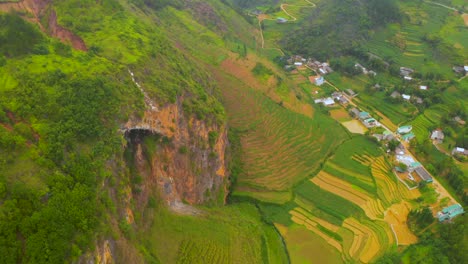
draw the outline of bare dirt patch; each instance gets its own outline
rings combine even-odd
[[[395,235],[396,235],[398,245],[408,245],[416,243],[418,240],[416,236],[410,231],[406,223],[409,212],[411,208],[407,202],[400,202],[402,203],[392,205],[385,213],[385,218],[384,216],[385,221],[391,225]]]
[[[468,14],[463,14],[462,17],[466,26],[468,26]]]
[[[353,121],[342,122],[342,125],[346,127],[350,132],[360,134],[366,134],[364,133],[368,130],[360,121],[356,120],[351,120]]]
[[[345,109],[341,108],[339,109],[335,109],[330,111],[330,114],[332,118],[340,122],[350,121],[351,119],[351,118]]]

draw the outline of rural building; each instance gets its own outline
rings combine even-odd
[[[455,73],[460,74],[464,74],[465,70],[464,71],[464,67],[459,66],[455,66],[452,68]]]
[[[411,81],[412,79],[412,77],[406,76],[404,76],[404,80]]]
[[[341,96],[342,98],[342,93],[340,92],[333,92],[331,96],[335,99],[338,100]]]
[[[442,221],[450,220],[454,218],[459,215],[461,215],[465,212],[464,211],[463,207],[459,204],[455,204],[450,206],[449,206],[442,209],[442,211],[438,212],[437,215],[439,222],[444,222]]]
[[[413,69],[406,67],[400,67],[400,75],[404,76],[408,76],[412,74],[414,71]]]
[[[287,19],[280,17],[279,16],[276,20],[277,23],[286,23],[289,21]]]
[[[324,80],[323,76],[318,75],[316,76],[309,76],[309,81],[313,84],[318,85],[316,86],[320,86],[325,82],[325,78]]]
[[[367,74],[368,74],[368,72],[366,68],[360,64],[358,63],[356,63],[355,66],[355,68],[360,70],[362,73]]]
[[[464,66],[465,75],[466,74],[468,74],[468,66]]]
[[[452,151],[452,155],[463,155],[467,156],[468,154],[468,150],[464,148],[459,147],[455,147]]]
[[[395,91],[390,95],[391,97],[397,99],[395,98],[400,98],[401,96],[401,94],[397,91]]]
[[[411,132],[412,128],[412,126],[410,125],[406,125],[408,126],[403,126],[398,128],[397,131],[397,133],[401,134],[405,134]]]
[[[349,110],[349,112],[351,115],[352,116],[356,118],[359,118],[360,112],[357,108],[353,108]]]
[[[443,141],[445,136],[441,129],[437,129],[433,131],[432,131],[431,135],[431,139],[439,144],[441,144]]]
[[[301,62],[295,62],[294,65],[297,66],[301,66],[304,64]]]
[[[392,141],[390,140],[394,139],[394,137],[393,133],[389,132],[391,131],[385,130],[383,133],[384,138],[383,139],[388,141]]]
[[[343,96],[339,98],[339,103],[343,104],[341,105],[346,105],[350,102]]]
[[[433,178],[432,177],[427,171],[424,167],[421,166],[416,168],[415,167],[414,171],[420,178],[426,182],[430,183],[433,182]]]
[[[465,125],[467,123],[463,120],[458,116],[455,116],[453,120],[461,125]]]
[[[370,115],[368,112],[363,112],[365,111],[361,112],[360,112],[358,116],[359,116],[359,119],[364,120],[372,117]]]
[[[371,70],[368,72],[368,75],[376,76],[377,74],[375,71]]]
[[[367,118],[369,119],[365,119],[363,122],[365,126],[369,128],[377,126],[378,123],[377,122],[374,118]]]
[[[415,134],[411,132],[412,133],[408,133],[402,136],[402,139],[407,142],[411,141],[414,137],[415,139]]]
[[[402,98],[405,100],[409,101],[411,98],[411,96],[410,95],[402,94]]]
[[[349,89],[347,89],[346,92],[351,96],[355,96],[356,94],[353,90]]]
[[[327,98],[323,100],[323,104],[326,106],[331,106],[335,104],[335,101],[330,97]]]
[[[424,102],[422,98],[415,96],[413,96],[413,101],[417,104],[423,104],[423,102]]]
[[[374,89],[379,90],[381,89],[381,85],[379,84],[375,84],[373,87]]]
[[[423,90],[427,90],[428,88],[428,86],[422,85],[418,87],[420,88],[418,89]]]
[[[401,144],[395,148],[395,153],[399,155],[404,155],[406,151],[403,145]]]

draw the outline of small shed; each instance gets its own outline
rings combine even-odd
[[[360,112],[357,108],[354,108],[350,109],[349,113],[354,117],[357,118],[359,118]]]
[[[424,167],[420,166],[420,167],[415,168],[414,172],[423,180],[428,183],[434,182],[432,177],[427,171]]]
[[[441,129],[437,129],[433,131],[432,131],[431,135],[431,139],[435,141],[440,144],[441,143],[443,142],[445,136],[442,130]]]
[[[405,100],[409,101],[411,98],[411,96],[406,94],[402,94],[402,98]]]
[[[391,96],[390,94],[391,97],[397,99],[395,98],[400,98],[401,96],[401,94],[397,91],[393,91],[395,92],[392,92]]]

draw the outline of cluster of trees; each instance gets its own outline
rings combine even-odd
[[[0,32],[0,66],[5,63],[5,57],[14,57],[33,52],[36,45],[44,41],[43,35],[31,24],[23,20],[18,14],[12,13],[7,13],[5,14],[0,14],[0,28],[2,29]]]
[[[402,257],[410,263],[436,263],[440,264],[459,263],[467,263],[468,259],[468,241],[465,239],[468,231],[466,224],[466,216],[461,216],[456,218],[455,218],[453,223],[443,224],[437,224],[434,228],[426,229],[419,237],[419,243],[411,246],[401,253],[395,252],[390,252],[375,262],[377,264],[400,264]],[[426,224],[431,221],[428,217],[427,213],[424,213],[425,209],[421,212],[412,214],[411,218],[417,217],[426,222]]]
[[[0,129],[0,147],[9,151],[0,153],[0,231],[0,254],[2,263],[62,263],[66,259],[73,259],[78,257],[92,245],[98,223],[99,204],[97,194],[97,182],[104,177],[105,163],[108,157],[120,147],[119,139],[115,135],[114,124],[102,121],[113,120],[119,112],[118,105],[118,97],[113,92],[118,89],[111,81],[101,77],[68,76],[58,70],[44,75],[21,75],[20,84],[6,95],[12,101],[2,102],[1,109],[11,107],[16,119],[25,120],[34,120],[42,127],[41,131],[33,131],[27,123],[17,123],[8,117],[2,117],[2,123],[13,126],[15,130]],[[9,179],[11,171],[15,171],[16,159],[24,157],[26,153],[32,153],[28,157],[37,169],[31,177],[44,184],[40,187],[19,181]],[[98,141],[89,152],[78,151],[78,145]]]

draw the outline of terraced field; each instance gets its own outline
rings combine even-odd
[[[463,19],[452,15],[452,12],[443,8],[425,3],[419,6],[414,5],[414,3],[402,3],[402,9],[406,14],[407,20],[403,22],[401,27],[397,24],[389,25],[386,30],[378,32],[369,43],[368,47],[371,52],[385,58],[390,59],[400,65],[404,66],[413,67],[422,72],[438,72],[448,77],[453,76],[447,58],[449,55],[453,60],[460,56],[466,59],[467,49],[467,31],[463,24]],[[448,47],[452,48],[452,53],[449,52],[442,56],[432,48],[429,44],[424,41],[424,34],[432,34],[442,36]]]
[[[319,168],[320,164],[324,159],[340,142],[348,137],[343,128],[335,121],[324,116],[320,113],[315,113],[313,119],[291,111],[274,102],[263,94],[247,87],[234,77],[228,83],[232,83],[232,87],[226,87],[223,91],[224,100],[227,107],[231,126],[243,132],[241,141],[243,152],[244,171],[239,177],[237,190],[244,195],[250,193],[262,193],[269,192],[274,196],[275,191],[281,198],[293,185],[302,180],[313,175]],[[268,195],[263,195],[264,200],[268,200]],[[271,201],[279,202],[271,197]]]
[[[401,208],[394,205],[406,200],[411,200],[421,196],[417,190],[409,191],[393,174],[389,163],[375,144],[364,137],[360,136],[343,143],[326,163],[323,169],[313,178],[294,189],[295,195],[294,203],[298,206],[289,211],[291,221],[304,227],[319,237],[326,243],[341,253],[343,261],[348,262],[357,261],[367,263],[371,262],[381,255],[394,245],[399,238],[405,244],[410,244],[416,241],[405,225],[406,218],[398,217]],[[393,217],[386,217],[388,212]],[[405,215],[404,209],[400,214]],[[393,233],[392,228],[397,231]]]
[[[427,118],[425,114],[421,114],[417,116],[417,118],[410,122],[413,127],[413,131],[416,136],[416,139],[420,142],[421,142],[429,138],[430,134],[430,129],[434,127],[436,125],[431,120]]]

